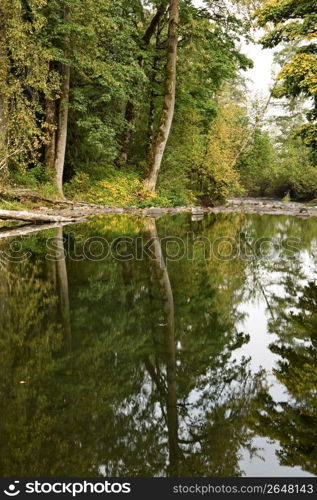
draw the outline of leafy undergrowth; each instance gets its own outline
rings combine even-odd
[[[164,186],[155,193],[151,193],[145,189],[143,183],[135,172],[120,171],[110,167],[105,178],[98,180],[91,179],[87,174],[81,173],[74,177],[70,182],[65,185],[65,195],[70,199],[85,201],[102,205],[124,207],[128,206],[145,208],[151,206],[172,207],[178,205],[185,205],[195,203],[195,198],[189,190],[180,189],[174,186]]]
[[[154,206],[169,207],[199,204],[196,197],[191,190],[184,188],[185,180],[179,176],[167,176],[163,173],[156,193],[152,193],[144,188],[143,179],[137,170],[119,170],[111,166],[109,166],[101,172],[92,170],[91,175],[84,173],[78,173],[71,181],[64,183],[64,192],[67,199],[77,201],[83,201],[105,206],[130,207],[144,208]],[[0,202],[0,207],[4,209],[21,209],[25,208],[34,209],[45,206],[45,199],[59,200],[60,197],[51,181],[45,177],[35,175],[36,168],[27,172],[17,173],[11,178],[10,185],[6,187],[12,190],[25,190],[38,195],[44,199],[37,201],[25,198],[22,204],[9,197],[1,197]]]

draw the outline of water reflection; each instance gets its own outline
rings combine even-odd
[[[1,259],[0,308],[0,381],[2,416],[0,423],[0,474],[4,476],[96,476],[102,474],[114,476],[239,476],[245,473],[241,456],[247,454],[254,462],[262,452],[255,445],[257,435],[275,440],[278,461],[274,475],[284,466],[301,467],[303,471],[316,474],[316,365],[316,283],[307,264],[314,267],[315,221],[281,217],[249,217],[231,214],[192,221],[188,216],[165,217],[158,221],[118,217],[102,218],[74,227],[54,230],[23,238],[22,244],[32,255],[27,261],[19,263]],[[251,260],[240,256],[231,260],[206,259],[204,246],[192,240],[194,258],[168,263],[162,237],[172,235],[183,237],[189,231],[199,238],[207,237],[212,241],[224,235],[235,238],[242,233],[275,238],[300,237],[301,244],[295,256],[286,254],[276,262],[255,254]],[[272,338],[270,349],[278,359],[274,371],[274,383],[288,392],[285,401],[274,400],[269,386],[270,374],[252,363],[251,339],[259,333],[255,329],[243,330],[248,315],[242,308],[253,301],[264,304],[269,325],[267,335]],[[129,255],[127,236],[138,246],[140,233],[151,245],[151,258],[114,260],[111,256],[99,261],[77,259],[84,241],[91,236],[101,236],[110,242],[121,236],[120,253]],[[46,259],[46,240],[49,236],[59,260]],[[11,252],[8,243],[2,243],[0,251]]]
[[[310,282],[306,285],[294,287],[292,280],[287,279],[285,288],[287,294],[283,297],[275,297],[275,309],[278,314],[278,319],[270,321],[270,329],[278,334],[278,340],[270,345],[271,351],[280,357],[274,373],[280,383],[287,389],[288,399],[283,401],[276,401],[268,394],[264,392],[260,396],[256,411],[255,430],[261,435],[268,436],[279,441],[281,448],[278,452],[278,456],[282,465],[303,467],[307,472],[317,475],[317,286],[315,282]]]

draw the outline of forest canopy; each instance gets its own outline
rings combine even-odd
[[[82,199],[112,205],[181,205],[190,203],[212,205],[234,195],[275,196],[311,200],[317,197],[316,149],[317,145],[317,78],[316,33],[317,7],[309,0],[272,0],[257,2],[257,9],[251,0],[212,1],[196,2],[192,0],[99,0],[1,0],[0,12],[0,185],[14,187],[22,186],[43,192],[50,197]],[[269,100],[250,97],[244,71],[253,66],[244,49],[247,43],[258,38],[259,28],[266,31],[260,42],[264,47],[276,48],[276,61],[280,68]],[[272,117],[267,111],[272,102],[279,102],[279,115]]]

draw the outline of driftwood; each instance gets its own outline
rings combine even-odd
[[[28,225],[20,226],[12,228],[5,228],[1,229],[0,234],[0,240],[19,237],[42,231],[57,228],[63,227],[67,225],[71,224],[71,222],[67,222],[65,223],[56,223],[36,225]]]
[[[0,210],[0,220],[14,220],[30,222],[38,223],[61,222],[73,222],[76,218],[57,216],[46,214],[23,211]]]

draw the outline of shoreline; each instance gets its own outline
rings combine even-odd
[[[317,217],[317,205],[311,205],[306,203],[294,202],[285,202],[277,200],[271,200],[251,198],[231,198],[225,204],[213,207],[191,206],[165,207],[151,207],[147,208],[107,206],[88,204],[86,205],[81,202],[75,202],[70,206],[56,210],[47,208],[43,209],[44,213],[52,215],[82,219],[100,215],[130,215],[140,217],[151,217],[158,218],[164,215],[174,216],[183,213],[188,213],[197,217],[209,214],[230,213],[256,214],[259,215],[286,215],[304,218],[313,217]]]
[[[106,206],[74,201],[57,202],[58,208],[50,208],[46,206],[33,207],[23,211],[6,211],[10,215],[7,219],[2,214],[0,228],[0,239],[32,233],[53,227],[83,222],[95,216],[128,215],[143,218],[159,218],[165,215],[174,216],[184,213],[191,214],[193,221],[200,221],[207,215],[217,214],[236,213],[248,215],[282,215],[303,218],[317,217],[317,206],[298,202],[286,202],[261,198],[231,198],[223,205],[213,207],[191,206],[167,207],[151,207],[147,208]]]
[[[27,211],[7,211],[13,213],[13,218],[9,219],[0,218],[0,241],[27,235],[49,229],[85,222],[90,218],[98,216],[125,215],[142,218],[159,218],[165,215],[174,216],[184,213],[191,214],[192,221],[202,221],[206,215],[236,213],[248,215],[281,215],[307,219],[311,217],[317,217],[317,206],[296,202],[286,202],[275,200],[248,198],[233,198],[228,200],[226,204],[215,207],[187,206],[173,207],[153,207],[147,208],[127,207],[123,208],[89,204],[84,202],[72,202],[68,200],[59,204],[68,208],[51,209],[45,206],[31,208]],[[26,215],[29,219],[19,219],[17,214]]]
[[[78,221],[85,220],[91,217],[103,215],[132,215],[138,217],[151,217],[158,218],[164,215],[177,215],[183,213],[189,213],[196,217],[209,214],[230,213],[236,213],[264,215],[286,215],[305,218],[317,216],[317,205],[312,205],[307,203],[295,202],[285,202],[278,200],[273,200],[262,198],[230,198],[225,204],[212,207],[194,206],[196,205],[171,207],[153,207],[143,208],[131,206],[123,207],[99,205],[78,201],[74,201],[66,200],[65,204],[57,202],[58,208],[54,208],[45,206],[26,208],[21,211],[17,210],[13,210],[7,211],[8,215],[8,219],[1,217],[4,223],[12,220],[10,215],[13,214],[15,220],[19,220],[18,214],[28,214],[34,218],[34,222],[41,223],[44,218],[47,223],[51,216],[52,222],[67,221]],[[37,222],[36,218],[37,214],[39,218]],[[21,221],[26,220],[21,217]]]

